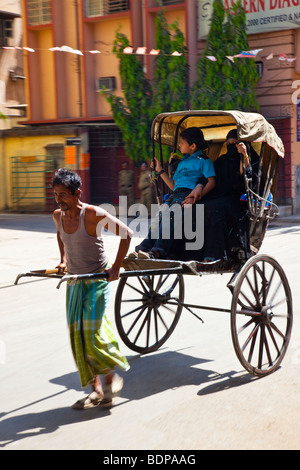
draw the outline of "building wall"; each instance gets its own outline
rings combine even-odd
[[[56,147],[64,149],[66,144],[66,138],[76,137],[76,134],[71,130],[55,134],[54,132],[48,129],[48,132],[35,129],[35,130],[28,131],[21,129],[2,131],[0,153],[0,164],[2,179],[5,184],[1,184],[0,199],[0,204],[1,210],[20,210],[45,211],[47,208],[45,197],[46,193],[45,188],[46,182],[45,173],[48,167],[44,160],[48,160],[49,152],[48,147]],[[53,170],[60,166],[65,166],[65,159],[61,157],[61,152],[57,154],[58,158],[52,153],[51,158]],[[74,169],[80,169],[80,164],[75,163]],[[52,171],[50,177],[54,176]]]
[[[99,118],[111,118],[111,110],[104,96],[97,92],[99,77],[117,77],[117,94],[122,94],[122,86],[119,76],[118,69],[119,61],[113,53],[113,45],[116,33],[118,29],[132,40],[140,41],[141,37],[141,21],[134,23],[141,8],[141,2],[132,1],[132,10],[104,17],[88,18],[84,17],[84,0],[63,0],[50,0],[52,8],[52,22],[44,25],[31,26],[27,24],[25,14],[25,44],[35,49],[35,53],[25,53],[26,68],[31,81],[27,89],[27,99],[30,104],[29,122],[37,122],[79,119],[80,120]],[[83,53],[78,55],[66,52],[48,50],[53,47],[60,47],[64,45]],[[101,50],[100,54],[89,54],[89,50]],[[26,0],[22,0],[23,11],[26,12]]]
[[[21,0],[24,29],[24,44],[37,50],[34,54],[24,50],[24,60],[26,80],[26,101],[29,106],[27,126],[51,124],[55,136],[55,128],[67,123],[72,124],[112,123],[111,109],[103,96],[97,92],[97,82],[99,77],[116,77],[116,93],[122,96],[122,86],[118,71],[119,61],[112,52],[115,33],[118,28],[129,38],[133,47],[144,46],[149,50],[155,46],[155,16],[160,9],[157,0],[130,0],[130,10],[112,15],[86,18],[84,12],[84,0],[50,0],[52,11],[52,21],[48,24],[33,26],[27,25],[26,0]],[[263,75],[257,86],[257,92],[262,114],[275,124],[285,144],[287,155],[280,168],[280,197],[281,203],[293,203],[295,210],[300,210],[300,161],[300,143],[297,139],[297,113],[296,104],[292,103],[293,83],[300,78],[300,61],[292,63],[277,60],[280,53],[293,56],[299,53],[300,43],[298,30],[286,30],[249,35],[249,49],[263,48],[257,59],[263,62]],[[185,33],[190,67],[190,80],[192,85],[196,72],[196,61],[204,46],[204,40],[199,40],[198,21],[198,0],[185,0],[181,2],[166,2],[165,13],[168,23],[177,21],[181,30]],[[63,45],[82,51],[83,55],[77,55],[66,52],[51,52],[48,48]],[[146,56],[141,58],[144,62],[146,74],[151,79],[154,61],[153,57]],[[5,155],[2,150],[0,164],[8,173],[10,153]],[[108,153],[100,144],[97,150],[97,158],[107,158]],[[32,149],[37,151],[45,147],[39,139],[36,148],[35,138],[31,140]],[[6,204],[2,189],[0,193],[0,207]],[[87,141],[81,152],[89,153],[89,145]],[[46,139],[45,144],[56,144],[54,139]],[[100,54],[90,54],[88,50],[101,50]],[[268,54],[274,52],[274,59],[267,60]],[[111,169],[111,185],[116,171]],[[125,156],[118,149],[119,160]],[[68,131],[61,139],[64,143],[68,135]],[[93,168],[99,167],[98,159]],[[14,148],[19,151],[15,141]],[[8,146],[2,144],[2,149]]]
[[[249,45],[250,49],[263,49],[256,58],[263,63],[263,74],[257,85],[257,95],[260,106],[260,111],[275,127],[284,142],[286,153],[284,163],[281,164],[279,171],[279,185],[281,185],[278,196],[278,202],[285,204],[291,204],[295,213],[300,213],[300,195],[297,187],[295,175],[300,167],[300,141],[300,137],[297,138],[297,106],[293,97],[297,91],[299,84],[295,87],[296,81],[300,79],[299,56],[295,61],[291,62],[284,60],[279,60],[280,53],[281,54],[294,59],[300,51],[300,36],[298,30],[292,29],[293,30],[275,31],[267,33],[254,34],[249,36]],[[269,59],[271,53],[274,57]],[[281,118],[281,124],[278,122]]]
[[[0,129],[7,129],[13,126],[17,120],[21,120],[25,118],[26,108],[24,84],[23,53],[21,49],[4,49],[0,48],[0,112],[7,117],[4,119],[0,119]],[[12,37],[8,39],[7,47],[22,47],[22,17],[16,17],[13,21],[13,32]],[[0,10],[5,13],[10,13],[13,15],[21,15],[21,7],[20,0],[1,0]]]
[[[119,61],[113,53],[113,45],[116,33],[118,29],[129,38],[131,37],[131,27],[130,16],[122,17],[122,25],[120,29],[120,19],[115,19],[90,23],[85,21],[84,28],[86,40],[85,45],[85,50],[100,50],[105,52],[98,54],[90,54],[85,56],[85,75],[86,115],[89,117],[111,116],[111,109],[105,98],[101,93],[97,92],[98,86],[98,79],[106,77],[116,77],[116,88],[115,93],[120,96],[122,93],[122,84],[119,75]]]

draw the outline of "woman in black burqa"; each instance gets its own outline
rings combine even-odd
[[[204,204],[204,245],[202,249],[195,251],[181,249],[180,259],[202,261],[208,262],[218,260],[230,260],[239,252],[243,252],[246,260],[251,256],[249,236],[249,222],[246,202],[240,200],[241,196],[245,191],[245,182],[242,167],[243,158],[247,178],[252,178],[255,186],[256,167],[258,163],[258,156],[249,144],[238,141],[236,130],[231,130],[226,137],[227,152],[219,157],[214,163],[216,175],[216,188],[197,203],[197,188],[191,193],[184,203],[196,202],[196,204]]]

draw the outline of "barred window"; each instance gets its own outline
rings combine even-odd
[[[8,39],[13,37],[13,20],[11,19],[6,19],[0,18],[0,46],[9,46]]]
[[[27,4],[28,22],[29,25],[38,25],[47,24],[52,22],[51,5],[50,0],[27,0]]]
[[[86,17],[102,16],[120,12],[128,11],[130,8],[129,4],[129,0],[86,0]]]
[[[122,138],[122,134],[120,130],[114,127],[112,128],[99,128],[95,128],[90,130],[90,150],[96,149],[100,147],[102,148],[123,147],[124,143]]]

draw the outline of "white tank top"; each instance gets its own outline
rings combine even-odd
[[[60,237],[63,243],[67,262],[67,271],[71,274],[88,274],[103,271],[108,262],[108,259],[104,250],[103,238],[98,236],[95,237],[90,235],[86,232],[84,221],[85,215],[85,211],[87,204],[82,203],[82,208],[80,213],[78,229],[74,233],[70,234],[66,233],[63,228],[62,217],[62,213],[60,219]]]

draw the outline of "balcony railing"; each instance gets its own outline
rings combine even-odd
[[[51,5],[50,0],[45,0],[41,1],[37,0],[27,0],[27,8],[28,20],[28,24],[33,26],[47,24],[52,22]]]
[[[129,0],[86,0],[86,17],[90,17],[101,16],[128,11],[130,8]]]

